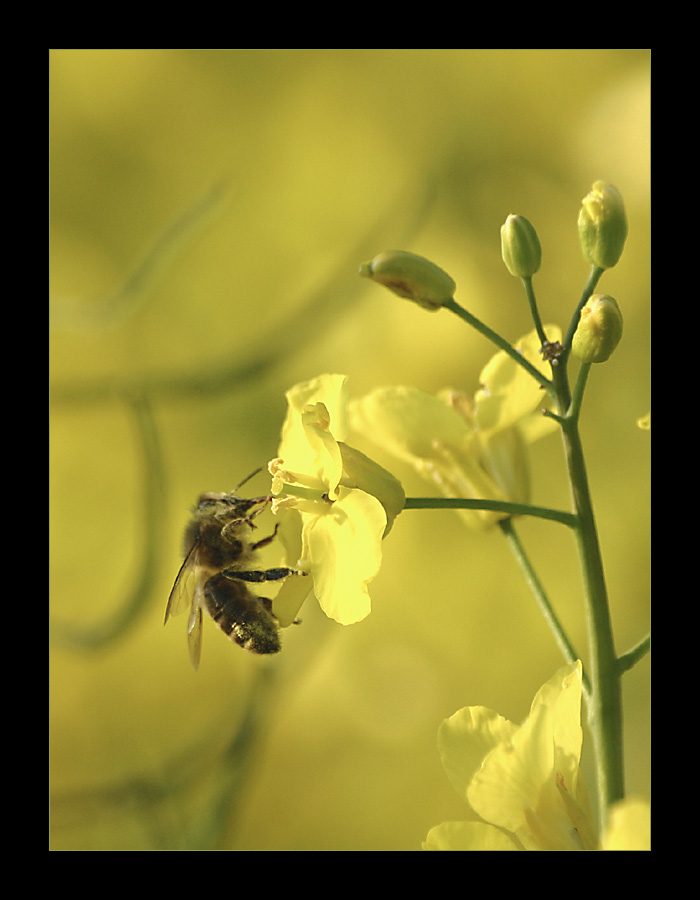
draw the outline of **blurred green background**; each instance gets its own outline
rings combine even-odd
[[[499,229],[509,212],[524,215],[538,228],[544,261],[535,283],[543,319],[566,326],[588,275],[575,232],[580,200],[598,178],[616,184],[626,201],[631,233],[621,261],[599,284],[622,305],[625,337],[609,364],[593,368],[581,421],[620,651],[637,642],[649,626],[649,435],[635,424],[649,409],[649,49],[230,49],[58,50],[50,53],[51,403],[50,438],[51,618],[50,695],[51,848],[55,850],[417,850],[429,827],[462,814],[462,806],[442,770],[435,743],[439,722],[464,705],[482,704],[522,721],[536,690],[563,662],[499,533],[468,533],[454,513],[410,511],[401,516],[384,548],[384,566],[372,586],[373,612],[363,623],[343,629],[307,603],[302,625],[284,632],[284,651],[270,662],[243,653],[206,622],[202,667],[194,675],[187,657],[184,617],[162,624],[188,512],[202,490],[228,490],[275,454],[288,386],[326,371],[346,373],[355,396],[381,384],[406,383],[432,391],[450,385],[473,393],[493,348],[449,314],[429,314],[357,276],[358,264],[383,249],[406,248],[429,257],[456,278],[457,300],[513,342],[531,328],[525,295],[501,262]],[[571,535],[559,525],[527,519],[518,528],[549,594],[585,660],[586,640],[577,563]],[[649,658],[625,677],[627,780],[631,793],[649,793]],[[570,503],[557,435],[536,444],[532,459],[533,503],[566,507]],[[427,493],[409,472],[374,454],[404,480],[409,496]],[[249,493],[265,492],[259,475]]]

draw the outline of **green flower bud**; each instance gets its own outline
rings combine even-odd
[[[579,235],[584,256],[592,265],[605,269],[612,267],[618,262],[623,250],[628,230],[626,214],[621,194],[614,186],[598,181],[593,186],[591,192],[583,199],[578,221]]]
[[[539,270],[542,254],[540,242],[534,227],[526,218],[516,215],[509,215],[501,229],[501,245],[503,261],[511,274],[516,277],[529,278]]]
[[[622,337],[623,321],[617,301],[611,296],[599,294],[591,296],[581,311],[579,323],[572,342],[572,352],[580,361],[588,363],[600,363],[609,359]]]
[[[425,309],[435,311],[453,299],[456,288],[456,284],[450,276],[436,265],[427,259],[411,252],[394,250],[381,253],[359,267],[359,274],[385,286],[399,296],[413,301]]]

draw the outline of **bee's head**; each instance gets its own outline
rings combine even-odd
[[[227,505],[234,505],[238,498],[235,498],[232,494],[228,494],[216,492],[207,492],[200,495],[197,504],[197,508],[201,509],[213,506],[219,503],[223,503]]]

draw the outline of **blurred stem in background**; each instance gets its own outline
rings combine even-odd
[[[118,830],[123,819],[134,820],[146,836],[148,848],[154,850],[204,851],[223,849],[222,842],[236,825],[236,816],[240,813],[269,714],[269,707],[273,697],[274,673],[270,665],[256,667],[246,694],[246,703],[232,731],[227,736],[224,728],[217,726],[215,733],[200,737],[183,751],[161,763],[158,772],[145,771],[91,788],[55,791],[51,797],[53,825],[69,831],[74,822],[112,820]]]
[[[57,621],[50,623],[50,638],[56,646],[75,651],[96,650],[118,639],[135,623],[150,601],[160,574],[163,540],[165,532],[167,491],[163,450],[151,404],[146,394],[137,390],[116,391],[118,399],[125,403],[134,423],[136,434],[136,443],[141,456],[143,479],[140,494],[142,501],[140,516],[141,525],[139,542],[140,558],[136,582],[132,590],[102,622],[92,625],[86,625]]]

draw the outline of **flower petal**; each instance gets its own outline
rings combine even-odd
[[[504,351],[498,351],[486,365],[480,375],[481,388],[475,395],[475,418],[478,429],[483,432],[515,425],[537,408],[545,405],[545,398],[538,382],[533,378]],[[533,331],[519,340],[515,347],[517,351],[544,374],[548,374],[549,363],[544,362],[539,352],[540,342],[537,332]],[[561,340],[561,331],[557,326],[549,325],[544,328],[550,341]],[[549,428],[555,428],[553,421],[549,419]]]
[[[405,505],[405,493],[401,482],[385,469],[361,452],[343,442],[338,442],[338,447],[341,455],[343,472],[342,483],[345,487],[358,488],[375,497],[379,500],[385,510],[387,521],[384,537],[389,533],[396,517],[403,509]]]
[[[362,399],[352,402],[350,408],[352,427],[365,435],[377,445],[384,447],[398,457],[412,463],[417,459],[435,459],[435,441],[458,449],[468,437],[471,430],[465,419],[454,409],[437,397],[415,388],[403,386],[377,388]]]
[[[367,435],[370,440],[413,466],[420,476],[432,482],[444,496],[456,498],[482,498],[502,500],[506,497],[480,462],[479,438],[458,405],[450,402],[450,391],[438,397],[412,387],[396,386],[378,389],[351,405],[351,420],[353,428]],[[480,530],[492,525],[503,515],[487,511],[459,510],[469,527]]]
[[[330,497],[335,497],[338,484],[342,475],[343,467],[342,456],[337,441],[330,431],[330,415],[325,404],[319,401],[313,404],[308,404],[302,412],[301,419],[305,435],[308,442],[309,456],[308,465],[315,475],[325,487]]]
[[[510,851],[524,849],[517,845],[513,838],[497,828],[488,824],[479,822],[446,822],[431,829],[422,847],[427,851]]]
[[[386,526],[386,514],[381,504],[375,497],[360,490],[350,489],[340,486],[338,500],[330,505],[327,515],[302,515],[303,521],[304,557],[308,562],[314,583],[314,592],[323,610],[328,616],[345,625],[352,624],[365,618],[372,608],[367,585],[378,573],[381,562],[381,539]]]
[[[514,502],[527,503],[530,498],[530,486],[529,467],[525,440],[520,428],[513,426],[507,428],[480,435],[481,452],[484,463],[495,483],[503,493],[504,497]]]
[[[581,723],[582,675],[582,664],[578,661],[574,668],[566,667],[560,670],[538,693],[533,704],[539,700],[547,705],[551,711],[554,727],[555,757],[555,767],[557,772],[562,774],[568,786],[575,785],[580,763],[583,735]]]
[[[581,746],[580,708],[581,702],[581,665],[563,667],[539,690],[533,701],[528,719],[514,734],[510,742],[501,744],[488,755],[468,788],[467,795],[473,810],[485,820],[515,833],[527,848],[553,850],[590,849],[596,844],[582,779],[578,768]]]
[[[485,758],[495,747],[504,742],[509,742],[518,727],[497,713],[482,706],[464,707],[442,722],[438,732],[438,747],[446,774],[459,794],[466,800],[468,787]]]
[[[287,627],[295,622],[300,609],[313,587],[313,581],[311,577],[293,575],[285,580],[273,601],[273,612],[281,627]],[[296,508],[288,508],[277,513],[278,519],[277,535],[285,551],[284,564],[289,567],[296,568],[303,564],[302,553],[302,516]]]
[[[307,405],[321,401],[327,409],[330,419],[330,428],[336,440],[344,439],[347,429],[346,409],[347,405],[347,397],[346,376],[337,374],[327,374],[296,385],[286,392],[288,407],[282,430],[278,456],[284,459],[285,465],[289,470],[309,471],[309,453],[308,440],[302,421],[302,413]]]
[[[313,589],[313,583],[311,579],[306,577],[293,575],[286,579],[272,603],[273,614],[277,619],[280,627],[287,627],[295,623],[300,609]]]
[[[540,707],[513,735],[510,741],[499,744],[486,757],[481,768],[475,775],[467,791],[467,798],[474,811],[485,820],[514,833],[527,828],[527,811],[537,806],[543,786],[553,775],[554,756],[552,723],[546,709]]]

